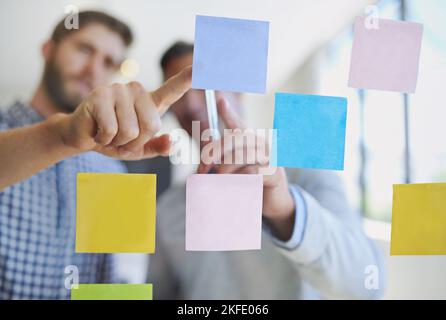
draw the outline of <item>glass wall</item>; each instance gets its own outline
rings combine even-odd
[[[321,54],[321,67],[319,71],[320,87],[320,94],[347,96],[349,101],[346,146],[345,171],[340,173],[345,179],[349,196],[354,205],[368,217],[386,221],[391,220],[392,192],[392,185],[409,181],[413,183],[424,182],[446,182],[446,104],[442,96],[445,90],[446,76],[446,21],[444,17],[446,10],[446,2],[441,0],[405,1],[405,6],[401,7],[401,1],[391,0],[378,2],[380,17],[400,20],[403,7],[406,14],[406,20],[424,24],[424,30],[417,90],[415,94],[407,96],[407,115],[404,110],[404,96],[399,93],[375,91],[361,91],[347,87],[353,33],[352,25],[336,38]],[[406,153],[406,138],[410,153]]]

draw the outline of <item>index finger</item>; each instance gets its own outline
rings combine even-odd
[[[192,66],[188,66],[176,75],[170,78],[159,88],[151,93],[153,100],[161,115],[165,113],[169,107],[183,96],[191,87],[192,70]]]

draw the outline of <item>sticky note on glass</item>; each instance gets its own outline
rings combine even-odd
[[[266,89],[269,23],[270,22],[206,16],[196,16],[192,80],[192,87],[198,89],[208,89],[238,92],[265,93]]]
[[[393,190],[393,201],[390,255],[446,255],[446,183],[394,185]]]
[[[346,129],[347,102],[346,98],[314,95],[308,95],[281,93],[276,93],[275,100],[274,122],[273,126],[277,135],[272,147],[278,152],[272,155],[271,162],[272,166],[304,168],[343,170],[344,166],[345,133]]]
[[[186,200],[186,250],[195,251],[219,251],[242,250],[252,250],[261,248],[261,237],[263,182],[263,176],[251,174],[196,174],[190,176],[187,181]]]
[[[414,93],[416,89],[418,74],[420,52],[422,40],[423,25],[416,23],[379,19],[378,29],[371,28],[366,26],[365,17],[358,17],[355,22],[350,71],[349,86],[355,88],[385,90],[406,93]]]
[[[156,174],[114,174],[92,173],[78,173],[77,178],[77,200],[76,235],[76,252],[87,253],[153,253],[155,249],[156,188]]]
[[[79,284],[77,289],[71,289],[71,300],[152,300],[152,284]]]

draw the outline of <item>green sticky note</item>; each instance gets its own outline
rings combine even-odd
[[[71,291],[71,300],[152,300],[152,284],[79,284],[77,289],[73,288]]]

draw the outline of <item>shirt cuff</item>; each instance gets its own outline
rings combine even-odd
[[[273,242],[280,247],[289,250],[294,250],[301,244],[305,230],[307,214],[307,209],[304,197],[303,197],[301,192],[297,186],[290,185],[290,190],[295,202],[295,206],[296,206],[294,223],[293,230],[291,238],[287,241],[282,241],[272,236]]]

